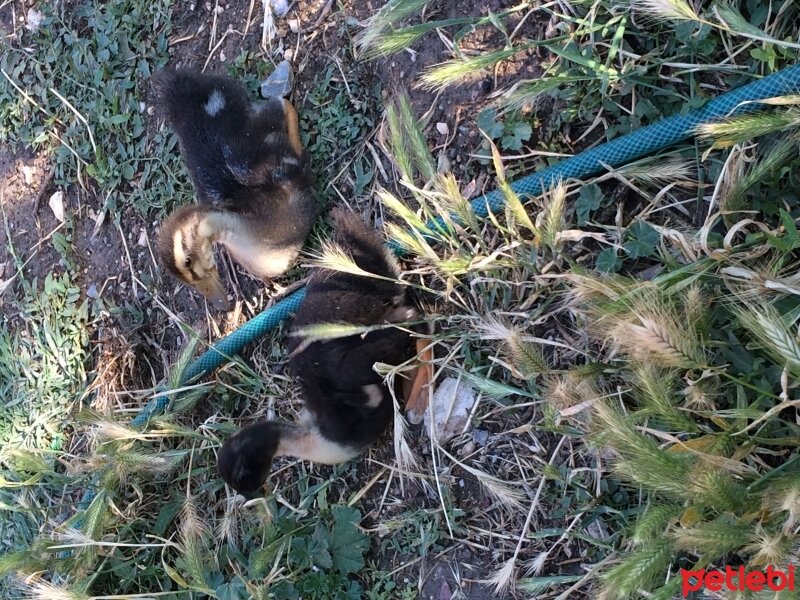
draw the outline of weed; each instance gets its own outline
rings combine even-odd
[[[374,115],[381,96],[380,84],[372,84],[363,72],[355,71],[343,74],[336,64],[330,64],[323,73],[319,74],[303,101],[304,109],[300,115],[301,139],[311,158],[312,170],[316,173],[327,173],[333,176],[316,179],[316,193],[326,203],[332,186],[343,176],[352,178],[353,196],[360,196],[373,179],[376,171],[363,156],[363,141],[375,127]]]
[[[537,300],[518,310],[473,280],[469,294],[458,286],[471,279],[514,282],[534,298],[551,293],[545,274],[559,270],[581,319],[565,327],[588,334],[586,364],[568,368],[568,352],[553,357],[541,344],[537,356],[564,370],[559,373],[538,368],[526,371],[544,378],[545,418],[539,427],[564,435],[592,435],[584,457],[613,452],[613,469],[592,488],[571,470],[546,465],[541,486],[552,494],[567,481],[585,484],[547,515],[572,523],[587,516],[587,505],[601,504],[614,535],[590,541],[598,565],[613,556],[617,563],[595,569],[604,598],[672,597],[680,582],[676,569],[740,562],[749,565],[791,563],[797,545],[786,541],[788,513],[772,501],[796,479],[793,421],[778,416],[794,409],[796,301],[782,283],[796,267],[798,197],[791,173],[797,169],[796,97],[772,99],[769,111],[703,127],[700,142],[675,149],[672,154],[701,166],[697,176],[682,167],[666,178],[648,176],[660,170],[657,158],[566,189],[566,205],[557,211],[547,199],[505,196],[534,212],[543,205],[530,238],[498,218],[492,248],[514,257],[509,262],[479,260],[492,252],[477,239],[464,243],[477,229],[462,213],[437,240],[446,250],[431,250],[421,239],[431,237],[418,216],[395,211],[419,237],[406,236],[405,246],[429,269],[447,281],[441,302],[452,305],[452,323],[469,314],[529,314]],[[526,17],[548,14],[551,28],[567,35],[549,42],[541,78],[514,81],[495,95],[496,106],[479,114],[477,124],[503,150],[519,150],[528,131],[516,129],[517,111],[547,113],[547,126],[556,131],[584,122],[580,143],[610,139],[701,103],[709,96],[791,63],[800,17],[792,2],[776,8],[748,1],[701,6],[684,2],[588,2],[572,3],[572,14],[545,6],[530,6]],[[526,38],[517,16],[505,15],[484,27],[517,34],[496,36],[498,47],[475,49],[456,23],[429,21],[454,56],[444,64],[427,68],[418,83],[439,88],[474,82],[476,69],[509,61],[540,40]],[[475,338],[442,326],[441,337],[460,354],[451,364],[454,371],[481,369],[487,359],[486,334]],[[552,546],[531,559],[522,540],[490,580],[503,590],[516,578],[518,562],[536,574],[553,554]],[[394,52],[423,31],[405,15],[391,22],[393,43],[366,34],[362,37],[375,51]],[[415,195],[424,217],[442,216],[442,203],[436,194]],[[582,240],[596,232],[604,242],[586,255],[563,241]],[[491,356],[513,380],[526,372],[511,356]],[[508,347],[521,335],[535,337],[519,321],[499,336]],[[518,583],[538,593],[557,583],[546,576]],[[626,277],[589,276],[582,263],[587,258],[600,273],[627,273]],[[535,260],[525,261],[508,248],[533,245]],[[630,191],[621,200],[609,195],[611,178]],[[704,209],[697,223],[682,206],[689,201]],[[461,265],[456,282],[444,274],[455,262]],[[544,328],[549,312],[537,312],[537,322]],[[571,217],[581,229],[567,235]],[[494,160],[500,180],[505,165]],[[480,372],[497,381],[497,370]],[[741,234],[750,225],[762,233]],[[557,542],[572,535],[568,525]]]
[[[502,150],[517,151],[521,150],[523,143],[528,141],[531,137],[532,131],[531,125],[527,122],[509,118],[504,119],[500,122],[497,121],[497,113],[495,109],[488,108],[481,112],[478,116],[476,123],[478,127],[492,140],[499,140]],[[483,148],[488,150],[488,143]]]
[[[80,290],[67,275],[58,276],[48,275],[43,282],[24,282],[25,298],[17,307],[17,315],[6,314],[0,326],[0,391],[7,400],[0,418],[0,442],[3,448],[0,490],[0,550],[7,552],[23,549],[35,539],[44,524],[53,519],[63,519],[70,509],[70,500],[52,503],[48,496],[68,481],[57,458],[68,446],[69,417],[77,397],[81,396],[87,384],[88,336],[87,332],[88,306],[81,298]]]

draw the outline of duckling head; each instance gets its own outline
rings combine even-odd
[[[284,433],[284,425],[274,421],[265,421],[246,426],[224,443],[218,454],[217,464],[218,472],[225,482],[239,493],[248,498],[253,498],[258,495],[270,471],[274,455],[278,450],[279,444]]]
[[[216,240],[216,233],[208,218],[212,208],[195,205],[186,205],[174,212],[163,224],[158,237],[158,249],[162,263],[173,275],[199,291],[218,309],[228,310],[230,306],[225,289],[220,281],[213,251],[213,244]]]

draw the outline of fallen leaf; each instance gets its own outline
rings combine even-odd
[[[93,240],[97,236],[105,220],[106,216],[106,211],[104,208],[100,213],[93,217],[95,222],[95,225],[93,229],[92,236]]]
[[[580,230],[564,230],[556,233],[556,242],[574,242],[579,241],[585,238],[589,238],[594,239],[600,242],[605,242],[607,241],[603,233],[595,232],[588,232]]]
[[[59,190],[52,195],[49,200],[48,204],[57,220],[62,223],[64,222],[65,218],[64,212],[63,197],[63,192]]]
[[[465,200],[470,200],[474,196],[477,191],[477,180],[473,178],[461,191],[461,195],[463,196]]]
[[[452,592],[446,580],[442,580],[440,587],[439,594],[439,600],[451,600],[452,596]]]

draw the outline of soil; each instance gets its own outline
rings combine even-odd
[[[59,224],[52,213],[42,214],[37,208],[49,187],[47,158],[28,149],[21,149],[16,152],[10,149],[1,149],[0,155],[0,207],[3,211],[4,225],[0,230],[0,281],[10,280],[18,269],[14,259],[15,255],[21,264],[26,264],[23,270],[26,277],[40,276],[58,268],[59,257],[52,245],[43,242]],[[0,308],[4,297],[0,294]]]

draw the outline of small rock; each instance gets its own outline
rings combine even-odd
[[[288,13],[289,9],[289,4],[288,0],[271,0],[270,4],[273,12],[277,17],[283,17]]]
[[[137,245],[141,247],[147,247],[147,236],[146,231],[143,227],[141,230],[137,241]]]
[[[448,135],[449,133],[449,127],[447,123],[441,122],[437,122],[436,127],[437,131],[442,135]]]
[[[293,74],[291,64],[287,59],[278,64],[275,69],[261,85],[261,94],[263,98],[276,97],[283,98],[288,97],[291,91],[293,82]]]
[[[451,161],[444,152],[439,154],[437,162],[437,173],[445,173],[449,172],[452,168],[452,163]]]
[[[147,110],[147,106],[145,102],[140,102],[139,105],[139,109],[140,113],[145,113]]]
[[[89,298],[93,298],[94,299],[98,297],[98,293],[96,284],[92,283],[89,287],[86,292],[86,294]]]
[[[287,48],[284,53],[284,59],[287,61],[291,61],[293,57],[293,49],[291,48]]]
[[[220,51],[220,53],[219,58],[221,62],[225,62],[226,60],[226,55],[224,51]]]
[[[489,432],[485,430],[479,429],[473,430],[473,441],[477,444],[484,447],[488,440]]]
[[[32,184],[35,171],[33,167],[26,165],[21,167],[23,178],[25,184],[30,186]]]
[[[65,219],[64,213],[63,198],[63,192],[59,190],[52,195],[49,200],[48,204],[57,220],[63,223]]]
[[[291,19],[287,21],[287,23],[292,33],[296,34],[299,32],[300,28],[300,24],[298,19]]]

